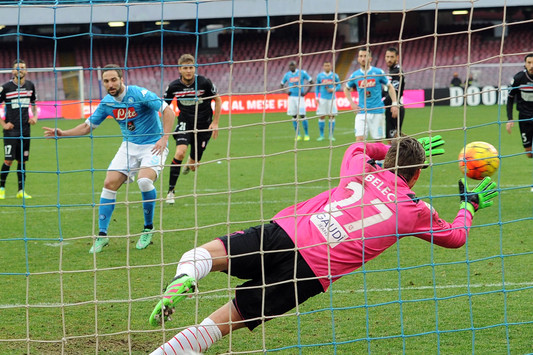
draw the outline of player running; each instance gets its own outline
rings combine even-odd
[[[176,274],[150,318],[150,323],[154,325],[171,314],[177,302],[194,291],[197,282],[212,271],[221,271],[248,281],[236,288],[234,299],[218,309],[196,326],[192,326],[182,331],[152,353],[154,355],[204,352],[214,343],[232,331],[245,327],[251,330],[264,322],[287,312],[308,299],[327,290],[331,283],[361,267],[365,263],[375,258],[402,238],[410,235],[446,248],[458,248],[465,244],[475,211],[493,205],[492,199],[498,195],[494,182],[487,178],[471,191],[466,187],[463,179],[459,180],[460,202],[459,210],[452,224],[442,220],[432,206],[418,199],[411,190],[419,178],[427,155],[443,154],[440,137],[422,139],[423,144],[409,136],[394,140],[390,147],[381,143],[354,143],[346,151],[341,165],[339,185],[308,200],[287,208],[275,215],[272,222],[219,238],[185,253],[178,264]],[[380,168],[374,161],[385,159],[385,169]]]
[[[283,77],[281,81],[280,87],[284,89],[286,84],[289,97],[288,98],[288,102],[287,115],[292,116],[293,120],[293,124],[296,134],[296,140],[298,141],[302,140],[301,132],[299,130],[298,116],[302,123],[302,126],[304,130],[304,134],[303,141],[309,141],[310,139],[308,128],[308,123],[306,119],[306,114],[305,97],[311,89],[311,85],[313,82],[312,77],[304,70],[297,69],[296,61],[291,61],[289,64],[289,70]],[[309,85],[306,89],[304,85],[306,81]]]
[[[125,86],[121,69],[116,64],[110,64],[105,66],[102,72],[103,84],[108,94],[102,100],[92,115],[83,123],[71,129],[65,130],[43,127],[46,137],[82,136],[90,133],[96,128],[109,116],[113,117],[119,125],[123,136],[123,142],[108,168],[101,195],[99,209],[99,234],[89,252],[98,254],[109,242],[107,235],[108,229],[115,206],[117,191],[125,183],[132,182],[137,174],[137,182],[141,192],[143,202],[144,222],[144,228],[136,245],[136,249],[144,249],[151,244],[151,239],[154,232],[153,225],[153,218],[157,195],[154,183],[161,171],[168,152],[167,146],[169,135],[172,131],[175,116],[168,104],[152,92],[144,88],[131,85]],[[157,113],[162,113],[162,123]]]
[[[405,78],[398,63],[399,59],[398,50],[394,46],[387,49],[385,56],[385,61],[388,68],[388,78],[393,87],[394,87],[398,103],[401,103],[405,86]],[[396,118],[392,118],[392,107],[393,101],[388,91],[387,92],[383,102],[386,107],[385,111],[386,131],[386,138],[394,138],[401,134],[401,130],[405,114],[405,109],[403,105],[399,105],[399,112]]]
[[[30,126],[36,124],[38,117],[38,113],[36,105],[36,92],[34,84],[29,80],[26,79],[27,70],[26,63],[22,60],[18,59],[13,62],[12,71],[13,78],[8,82],[0,86],[0,103],[5,102],[5,121],[0,118],[0,124],[2,125],[4,137],[4,162],[2,165],[0,176],[0,200],[5,199],[5,185],[13,160],[17,160],[18,164],[17,168],[18,186],[17,198],[28,199],[33,197],[26,192],[26,163],[29,159],[31,130]],[[33,117],[29,117],[29,108],[31,106]]]
[[[329,117],[329,138],[331,141],[335,141],[334,135],[335,117],[338,112],[336,101],[336,95],[335,93],[341,89],[340,80],[338,75],[332,71],[332,66],[330,61],[323,63],[323,71],[317,77],[317,85],[315,89],[318,102],[317,114],[319,117],[318,123],[319,129],[319,136],[317,140],[318,142],[324,140],[325,122],[326,115]]]
[[[165,99],[169,105],[175,97],[180,111],[174,137],[176,141],[176,151],[171,164],[169,180],[169,188],[166,200],[167,204],[175,204],[175,188],[188,147],[191,147],[187,164],[182,174],[187,174],[190,170],[195,171],[201,159],[211,137],[215,140],[218,136],[218,129],[221,107],[221,99],[218,95],[216,86],[207,78],[196,74],[195,59],[191,54],[184,54],[178,59],[180,78],[171,82],[166,90]],[[216,102],[214,112],[211,106],[212,99]]]
[[[396,92],[394,88],[387,78],[383,70],[372,66],[371,67],[372,55],[369,49],[360,49],[358,53],[358,62],[361,67],[350,76],[347,83],[344,88],[345,94],[352,108],[356,112],[355,123],[355,136],[357,142],[364,141],[370,133],[373,139],[379,141],[385,138],[385,131],[384,108],[382,98],[382,85],[387,86],[392,100],[392,104],[391,113],[393,118],[397,118],[398,112]],[[350,92],[357,89],[358,95],[358,105],[354,102]]]

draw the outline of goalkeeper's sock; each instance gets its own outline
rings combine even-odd
[[[107,232],[113,212],[115,207],[116,197],[117,192],[104,188],[102,190],[99,209],[99,231],[107,234]]]
[[[209,318],[205,318],[199,326],[192,326],[184,330],[179,333],[166,343],[150,354],[153,355],[180,354],[188,354],[194,352],[200,352],[202,353],[208,350],[210,346],[222,338],[222,333],[214,321]]]
[[[197,247],[197,248],[190,250],[183,254],[178,264],[176,272],[176,276],[183,274],[194,277],[196,281],[200,280],[204,277],[211,271],[212,267],[212,258],[209,252],[205,248]]]
[[[169,192],[173,192],[175,188],[177,181],[179,177],[181,168],[182,160],[178,160],[174,158],[173,158],[170,169],[169,184]]]
[[[145,225],[153,225],[153,219],[154,211],[156,203],[155,199],[157,198],[157,193],[152,180],[148,178],[140,178],[137,182],[142,194],[143,204],[144,217]]]
[[[322,137],[324,136],[325,124],[325,119],[320,118],[318,122],[319,130],[320,137]]]
[[[5,188],[5,185],[8,174],[11,166],[4,163],[2,166],[0,176],[0,186],[1,188]]]

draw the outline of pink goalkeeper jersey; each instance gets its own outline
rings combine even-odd
[[[380,254],[403,237],[412,235],[443,247],[457,248],[465,244],[472,218],[471,214],[464,209],[460,209],[453,223],[449,223],[439,218],[438,213],[426,203],[415,198],[414,194],[402,178],[374,164],[372,160],[383,160],[389,147],[380,143],[355,143],[349,147],[345,153],[341,168],[339,185],[308,200],[282,210],[273,219],[293,240],[302,255],[322,284],[326,291],[331,281],[357,269]]]

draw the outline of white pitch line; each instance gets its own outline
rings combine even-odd
[[[402,287],[401,292],[409,291],[430,290],[434,289],[441,290],[446,289],[471,288],[503,288],[503,283],[494,283],[490,284],[473,284],[430,286],[418,286]],[[376,292],[399,292],[399,288],[373,288],[375,289],[340,290],[326,291],[326,293],[340,294],[353,293]],[[525,287],[533,287],[533,282],[521,282],[517,283],[513,282],[505,283],[506,292],[514,291],[518,288]],[[66,304],[52,303],[36,303],[34,304],[29,304],[30,307],[60,307]],[[229,295],[200,295],[199,298],[204,299],[220,299],[222,298],[227,299]],[[7,308],[26,307],[26,304],[0,304],[0,309]],[[127,302],[127,300],[107,300],[105,301],[100,301],[101,304],[110,303],[116,303]],[[84,305],[93,301],[83,301]],[[143,300],[151,302],[154,300]],[[514,287],[514,289],[509,289],[509,287]],[[186,298],[191,299],[192,297]]]

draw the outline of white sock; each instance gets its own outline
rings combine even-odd
[[[177,267],[176,276],[183,274],[194,277],[196,281],[200,280],[204,277],[211,271],[212,265],[212,258],[209,252],[204,248],[198,247],[187,252],[183,254],[181,258]]]
[[[180,355],[191,354],[193,351],[202,353],[208,350],[211,345],[222,338],[222,333],[216,324],[209,318],[205,318],[199,326],[193,326],[183,330],[166,343],[150,354],[153,355]]]

